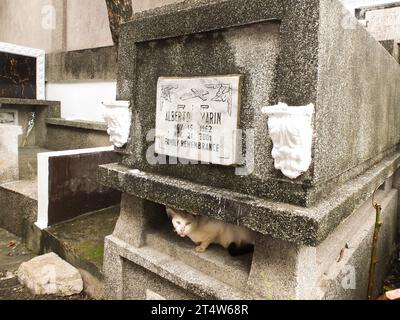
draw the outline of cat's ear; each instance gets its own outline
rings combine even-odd
[[[172,219],[174,218],[177,213],[172,208],[166,207],[166,212],[169,218]]]

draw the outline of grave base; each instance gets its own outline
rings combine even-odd
[[[164,206],[123,193],[120,217],[113,234],[107,237],[105,243],[104,270],[106,281],[106,291],[109,299],[151,299],[155,297],[167,299],[365,299],[367,291],[370,251],[375,219],[375,211],[371,205],[371,197],[366,201],[344,221],[320,244],[314,247],[275,239],[266,235],[258,234],[254,254],[232,259],[225,250],[217,246],[211,246],[204,254],[196,253],[190,240],[180,238],[171,232],[172,227],[164,212]],[[391,259],[396,251],[396,241],[398,233],[398,193],[397,189],[400,185],[399,171],[392,177],[387,179],[375,195],[375,200],[382,205],[384,222],[380,235],[379,256],[376,274],[375,297],[381,293],[382,283],[390,265]]]

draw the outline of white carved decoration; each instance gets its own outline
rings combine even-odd
[[[31,48],[3,42],[0,42],[0,52],[3,52],[20,55],[32,57],[36,58],[36,66],[37,64],[36,73],[37,74],[36,81],[36,85],[37,91],[36,100],[45,100],[45,51],[40,49]]]
[[[308,170],[312,160],[312,149],[313,129],[312,120],[314,112],[314,105],[312,104],[306,106],[290,107],[286,104],[280,103],[277,105],[262,108],[262,112],[269,116],[268,122],[269,132],[273,142],[272,156],[275,161],[275,168],[283,173],[287,177],[291,179],[295,179]]]
[[[127,143],[130,129],[131,113],[129,109],[130,103],[129,101],[112,101],[108,102],[103,102],[104,108],[105,106],[103,116],[108,128],[107,131],[110,137],[110,141],[112,142],[115,147],[121,148]]]

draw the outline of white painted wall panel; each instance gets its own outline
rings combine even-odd
[[[61,117],[70,120],[80,120],[99,121],[104,122],[103,117],[103,107],[101,102],[108,100],[115,100],[116,96],[116,82],[104,82],[91,81],[87,82],[53,83],[46,84],[46,96],[47,100],[54,100],[62,102],[61,109]]]

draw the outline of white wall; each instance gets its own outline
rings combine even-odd
[[[99,121],[104,122],[102,114],[103,114],[101,101],[109,100],[115,100],[116,96],[116,81],[110,82],[103,82],[92,81],[88,82],[55,83],[46,84],[46,100],[56,100],[62,102],[61,111],[61,117],[70,120],[80,120]]]

